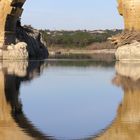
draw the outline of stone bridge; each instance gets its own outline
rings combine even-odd
[[[20,23],[20,19],[23,11],[23,8],[22,7],[26,0],[0,0],[0,59],[19,59],[38,58],[47,58],[48,56],[48,50],[45,42],[42,37],[42,34],[37,30],[31,27],[27,26],[22,27]]]
[[[17,22],[20,18],[23,11],[22,7],[24,3],[27,0],[0,0],[0,43],[2,48],[3,44],[8,44],[15,43],[15,33]]]
[[[16,27],[19,22],[21,15],[23,11],[22,7],[26,0],[0,0],[0,47],[3,48],[7,45],[10,44],[15,43],[15,35]],[[118,2],[118,9],[121,15],[124,17],[125,29],[130,30],[140,30],[140,0],[117,0]]]
[[[140,0],[117,0],[118,2],[118,8],[120,15],[122,15],[124,18],[125,29],[130,30],[140,30]]]

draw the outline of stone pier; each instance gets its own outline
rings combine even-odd
[[[124,19],[125,29],[128,30],[140,30],[140,0],[118,0],[118,8],[120,15],[122,15]]]
[[[15,38],[16,27],[23,11],[22,7],[24,3],[27,0],[0,0],[0,47],[2,48],[6,45],[8,45],[14,43],[15,43],[15,40],[16,36]]]

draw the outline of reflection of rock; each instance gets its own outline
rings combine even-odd
[[[3,50],[2,53],[2,59],[5,60],[21,60],[25,59],[25,60],[29,58],[27,48],[27,44],[23,42],[19,42],[21,43],[17,43],[16,45],[9,45],[7,48],[7,50]]]
[[[132,62],[128,61],[130,62],[124,61],[126,62],[116,62],[116,64],[115,68],[118,74],[122,76],[128,77],[135,81],[139,79],[140,79],[140,63],[138,62]]]
[[[120,61],[125,60],[140,60],[140,43],[136,41],[131,44],[128,44],[120,47],[118,48],[115,54],[117,60],[122,60]]]
[[[1,69],[6,69],[7,73],[11,75],[15,75],[21,77],[25,77],[27,75],[28,61],[4,61],[0,63],[1,65],[0,64]]]
[[[117,116],[116,114],[116,118],[114,121],[103,133],[98,136],[97,140],[130,140],[134,139],[135,140],[139,140],[140,138],[139,132],[140,132],[139,127],[140,129],[140,107],[139,109],[140,101],[140,78],[138,78],[139,77],[138,69],[140,69],[140,64],[134,64],[130,63],[123,64],[125,63],[120,63],[120,65],[119,62],[116,65],[116,71],[117,73],[114,79],[113,78],[113,83],[122,88],[124,92],[124,96],[123,100],[118,109]],[[131,74],[136,71],[134,66],[136,66],[138,77],[136,76],[137,78],[135,78],[135,74]],[[123,72],[126,71],[126,74]]]
[[[5,140],[11,140],[11,138],[15,140],[44,140],[49,139],[51,138],[47,137],[41,133],[38,129],[34,127],[28,119],[27,119],[22,110],[22,106],[21,102],[19,98],[19,94],[20,88],[22,81],[26,82],[34,78],[38,75],[35,73],[40,73],[41,71],[41,65],[44,65],[43,62],[36,61],[29,62],[27,61],[22,63],[20,62],[4,61],[0,63],[1,68],[0,71],[0,81],[1,79],[0,86],[0,135],[1,133],[0,139]]]

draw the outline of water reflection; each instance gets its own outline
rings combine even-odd
[[[121,90],[112,85],[111,81],[114,73],[113,63],[97,62],[89,61],[47,61],[47,69],[45,69],[42,75],[36,80],[27,85],[23,85],[21,89],[21,97],[23,105],[24,112],[33,123],[36,126],[46,135],[52,136],[56,139],[63,140],[73,140],[90,138],[112,123],[112,120],[114,120],[118,106],[122,98]]]
[[[12,138],[15,140],[47,140],[59,138],[57,135],[56,131],[64,131],[64,133],[69,133],[67,136],[71,134],[79,139],[82,138],[82,139],[117,140],[127,140],[131,139],[138,140],[140,139],[139,133],[140,123],[140,106],[139,108],[140,100],[140,63],[117,62],[115,66],[116,74],[115,76],[113,69],[114,63],[106,63],[86,61],[49,61],[30,61],[14,62],[4,61],[0,63],[0,134],[1,134],[0,139],[9,140]],[[47,92],[50,92],[49,94],[44,96],[43,94],[39,93],[36,96],[35,91],[31,93],[30,92],[31,100],[28,100],[34,102],[32,98],[39,98],[43,95],[40,102],[38,101],[39,104],[35,106],[36,103],[33,103],[32,109],[34,110],[36,106],[40,108],[42,107],[42,102],[41,104],[42,98],[47,97],[43,101],[45,101],[45,106],[46,110],[38,111],[39,115],[46,114],[48,121],[45,125],[51,127],[50,123],[54,122],[57,124],[53,125],[58,128],[61,126],[59,130],[53,127],[50,132],[47,128],[47,132],[43,130],[36,127],[33,120],[34,116],[29,117],[28,115],[26,116],[23,110],[24,106],[19,97],[22,83],[30,82],[37,77],[42,77],[40,76],[45,69],[48,69],[47,74],[48,78],[47,81],[43,79],[44,85],[42,86],[47,86]],[[53,77],[52,76],[59,72],[58,66],[61,69],[63,77],[67,76],[66,67],[71,71],[75,70],[75,69],[70,69],[70,67],[76,67],[76,71],[73,76],[73,74],[68,72],[69,76],[64,80],[63,85],[63,90],[68,92],[66,93],[58,93],[58,89],[56,94],[52,94],[49,89],[49,84],[55,84],[54,81],[57,81],[58,75]],[[72,93],[73,90],[68,91],[70,84],[74,86],[76,82],[77,92],[79,91],[79,93]],[[120,105],[120,97],[114,94],[119,94],[121,90],[117,90],[121,87],[124,92],[124,96]],[[73,80],[77,73],[78,75],[79,80],[74,79],[73,83],[68,83],[68,88],[65,80]],[[80,91],[77,87],[78,83],[84,78],[85,81],[81,82],[79,87],[81,86]],[[77,65],[81,68],[83,67],[83,71],[81,73],[80,69],[77,69]],[[98,84],[96,78],[100,78],[101,81]],[[108,82],[112,82],[117,88],[115,88]],[[68,137],[63,137],[67,140],[71,138]],[[77,135],[76,132],[84,134]],[[83,85],[87,86],[87,88],[83,88]],[[93,70],[96,77],[92,74]],[[100,92],[109,93],[107,94],[103,94]],[[85,83],[89,81],[88,86]],[[47,134],[56,134],[50,136]],[[38,84],[42,84],[40,80]],[[85,93],[81,90],[85,89]],[[40,121],[44,123],[44,119]],[[54,68],[49,70],[49,67]],[[110,74],[106,72],[111,71]],[[67,112],[65,115],[62,113]],[[85,69],[86,66],[89,69]],[[49,80],[49,74],[51,78]],[[112,75],[114,76],[112,81]],[[95,85],[94,89],[92,85]],[[92,93],[93,91],[98,93]],[[115,112],[117,107],[117,113]],[[57,113],[57,119],[55,118]],[[67,126],[72,126],[68,128]],[[58,84],[60,83],[58,80]]]
[[[138,62],[117,62],[115,67],[116,71],[116,75],[114,79],[113,78],[113,83],[117,86],[122,88],[124,92],[124,97],[121,104],[120,105],[117,112],[116,118],[110,127],[103,132],[105,133],[100,134],[100,136],[96,139],[99,140],[130,140],[134,139],[135,140],[139,140],[140,138],[140,134],[139,136],[140,130],[140,105],[140,63]]]
[[[43,62],[26,62],[28,61],[20,62],[14,62],[4,61],[0,63],[1,67],[0,72],[0,118],[0,139],[5,140],[12,140],[10,139],[19,140],[27,140],[38,139],[42,140],[49,139],[51,138],[45,136],[37,129],[34,126],[27,118],[24,114],[22,110],[22,104],[19,98],[19,96],[20,86],[22,82],[30,81],[31,80],[40,74],[41,70],[41,66],[43,66]]]
[[[20,90],[22,83],[30,82],[31,81],[42,74],[43,70],[48,66],[53,67],[64,67],[66,71],[66,66],[69,70],[70,67],[76,68],[77,73],[82,67],[85,72],[85,67],[98,67],[98,71],[103,66],[106,68],[110,68],[110,64],[106,63],[93,62],[89,61],[68,61],[70,62],[60,61],[59,62],[53,61],[49,62],[33,61],[29,62],[25,61],[15,62],[4,61],[0,63],[1,67],[0,72],[0,77],[1,81],[0,86],[1,86],[0,91],[0,129],[1,139],[10,140],[12,138],[15,140],[27,140],[36,139],[41,140],[50,139],[54,139],[59,138],[55,135],[47,136],[48,132],[43,133],[42,129],[38,129],[32,122],[32,118],[28,119],[28,116],[25,115],[23,110],[24,106],[19,97],[20,93]],[[95,116],[94,111],[96,107],[92,108],[92,104],[95,104],[95,98],[91,99],[91,96],[95,97],[99,94],[93,96],[90,92],[85,94],[81,91],[74,97],[76,97],[75,101],[69,98],[69,102],[73,108],[75,103],[76,110],[71,109],[75,115],[70,116],[68,124],[70,123],[71,127],[67,128],[65,125],[66,121],[64,120],[61,121],[63,128],[62,128],[64,132],[73,134],[69,137],[73,137],[74,134],[80,138],[89,138],[92,134],[92,124],[89,128],[89,131],[86,127],[90,125],[91,118],[93,115],[96,119],[92,122],[96,122],[96,120],[100,114],[105,114],[105,111],[101,112],[99,110]],[[93,126],[97,132],[97,128],[104,128],[105,126],[104,121],[101,122],[103,123],[98,122],[96,123],[100,125],[96,128]],[[105,105],[107,100],[100,105],[107,108],[109,104]],[[111,113],[111,117],[106,118],[108,124],[112,118],[113,115]],[[32,102],[34,102],[33,99],[35,97],[34,93],[30,93],[32,97]],[[69,112],[71,108],[68,107],[68,106],[63,108]],[[79,108],[80,110],[83,103],[84,110],[78,112]],[[64,104],[68,103],[64,94]],[[79,125],[87,126],[81,130]],[[58,119],[61,115],[63,116],[63,112],[59,114],[57,114]],[[77,104],[77,100],[80,103],[79,97],[81,97],[81,104]],[[89,110],[93,110],[88,115],[87,106]],[[91,76],[92,69],[86,71],[89,72]],[[39,115],[43,115],[44,110],[43,109]],[[77,72],[77,65],[80,67]],[[75,74],[73,78],[71,74],[72,80],[76,76]],[[79,134],[74,133],[74,129]],[[35,106],[32,106],[33,111],[35,108]],[[71,104],[71,100],[75,102]],[[56,107],[56,103],[52,106]],[[82,119],[78,120],[79,116]],[[76,126],[75,121],[77,122],[77,126]],[[111,70],[113,65],[111,64]],[[92,85],[92,79],[90,83]],[[38,92],[38,98],[40,95]],[[62,95],[58,95],[57,98]],[[47,126],[50,124],[44,124]],[[87,132],[90,132],[88,136]],[[84,135],[85,137],[79,137]],[[65,139],[69,139],[66,136]],[[72,96],[74,94],[70,93]],[[49,102],[46,98],[45,100],[47,101]],[[99,105],[97,101],[97,106]],[[90,121],[87,119],[89,117]],[[73,127],[77,127],[75,128],[71,129]],[[65,132],[64,129],[67,129]],[[104,71],[103,69],[102,75]],[[86,77],[90,77],[85,75]],[[83,77],[79,77],[80,79]],[[48,116],[51,114],[47,114]],[[81,117],[78,115],[82,115]],[[59,130],[57,129],[57,131],[61,131]],[[41,104],[41,102],[38,103]],[[53,118],[53,116],[50,117]]]

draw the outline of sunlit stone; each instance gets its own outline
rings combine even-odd
[[[6,45],[9,44],[14,43],[15,41],[15,34],[17,22],[19,19],[21,15],[23,10],[22,7],[25,1],[26,0],[0,0],[0,46],[1,48]]]
[[[118,8],[120,15],[122,15],[124,19],[125,29],[130,30],[140,30],[140,0],[118,0]]]

